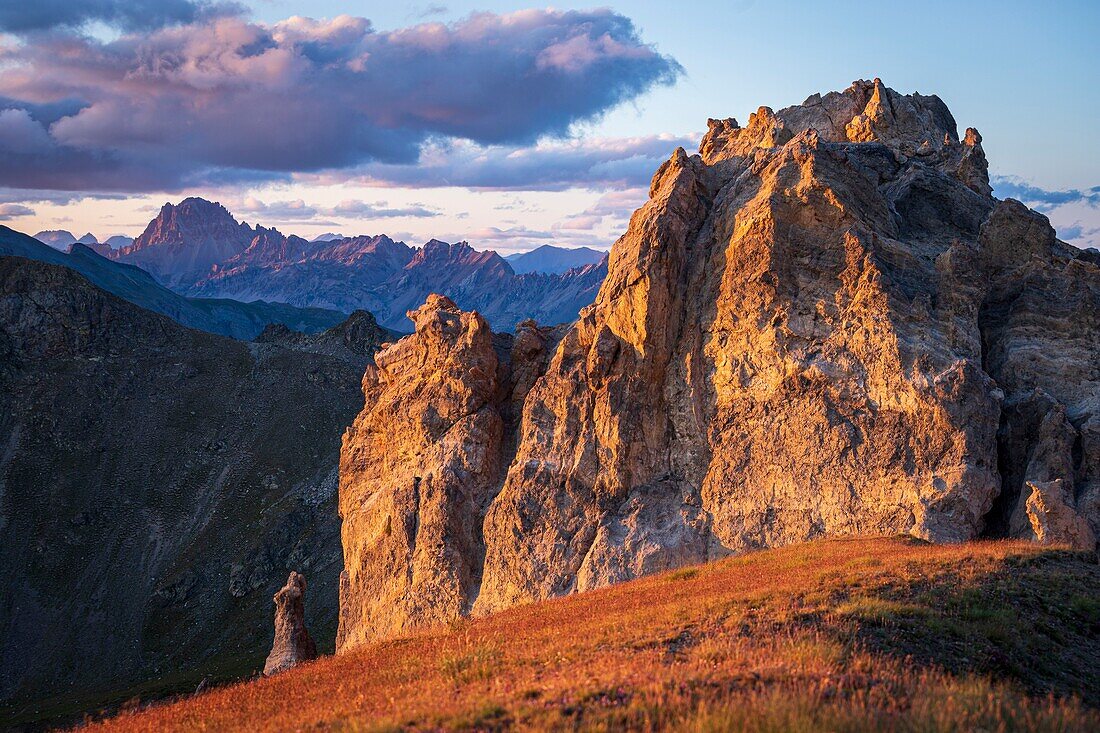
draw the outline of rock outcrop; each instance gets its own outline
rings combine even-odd
[[[338,579],[342,564],[337,499],[340,436],[361,408],[362,357],[307,353],[275,343],[248,343],[189,329],[99,289],[69,268],[13,257],[0,258],[0,596],[0,708],[56,710],[58,699],[76,694],[90,709],[149,679],[164,678],[178,690],[191,690],[206,674],[215,679],[246,675],[261,666],[271,644],[271,597],[294,567],[311,576],[307,621],[321,646],[331,649],[337,626]],[[380,329],[357,342],[376,345],[385,334]],[[349,329],[317,339],[342,342]],[[359,332],[369,324],[361,320],[349,330]]]
[[[1033,540],[1043,545],[1064,545],[1076,550],[1096,550],[1096,537],[1087,519],[1076,510],[1074,497],[1072,492],[1061,478],[1050,482],[1040,483],[1027,482],[1026,486],[1028,490],[1025,506]]]
[[[285,586],[275,593],[273,600],[275,605],[274,636],[272,648],[266,660],[263,672],[264,676],[270,676],[317,658],[317,648],[306,627],[304,601],[306,586],[305,578],[295,571],[291,571]]]
[[[371,313],[361,310],[353,312],[344,322],[319,333],[309,334],[293,330],[281,323],[269,324],[255,340],[258,343],[275,344],[296,350],[336,357],[362,370],[373,360],[373,356],[384,343],[398,338],[399,334],[382,328]]]
[[[416,325],[416,333],[379,352],[362,380],[367,406],[344,436],[340,468],[340,512],[346,561],[341,583],[341,613],[337,647],[353,646],[364,640],[394,634],[416,624],[444,622],[468,613],[481,578],[483,543],[480,530],[485,509],[500,483],[504,423],[498,405],[504,395],[501,372],[488,325],[477,313],[464,313],[443,296],[433,296],[409,317]]]
[[[479,582],[457,583],[447,613],[423,612],[405,602],[362,605],[363,594],[342,596],[354,606],[340,611],[373,637],[440,620],[470,605],[474,613],[591,588],[740,551],[832,535],[906,533],[935,542],[957,542],[981,536],[1029,536],[1084,545],[1100,521],[1096,485],[1100,462],[1100,269],[1058,240],[1044,216],[991,196],[981,136],[971,128],[961,138],[947,106],[935,96],[902,95],[874,80],[776,112],[762,107],[743,129],[735,120],[711,120],[697,156],[678,149],[654,176],[649,198],[612,249],[607,277],[595,299],[557,344],[523,397],[514,456],[504,444],[505,476],[498,485],[489,480],[497,459],[476,465],[476,499],[452,513],[439,501],[414,524],[420,530],[457,521],[477,543],[436,545],[451,567],[481,567]],[[393,415],[345,438],[341,506],[359,513],[344,529],[345,561],[362,576],[410,577],[426,566],[396,551],[373,552],[391,510],[378,496],[391,491],[388,477],[439,476],[445,466],[498,453],[498,431],[462,432],[461,454],[441,453],[436,442],[385,427],[415,415],[453,414],[452,393],[368,388],[365,415]],[[391,362],[384,384],[400,385],[448,361],[463,340],[429,340],[419,332],[393,348],[432,356]],[[387,471],[357,484],[362,460],[386,445]],[[494,385],[485,383],[472,403],[485,410]],[[466,506],[489,501],[481,526]],[[466,324],[477,317],[448,310],[447,320]],[[444,435],[458,421],[453,417],[435,420]],[[533,342],[521,332],[512,345]]]

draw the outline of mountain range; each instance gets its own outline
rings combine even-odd
[[[108,258],[145,269],[162,284],[185,296],[285,303],[304,308],[322,308],[346,312],[364,308],[374,313],[382,325],[406,332],[412,329],[405,312],[419,305],[431,293],[444,293],[466,308],[479,310],[496,329],[508,330],[530,317],[545,324],[573,321],[580,309],[591,303],[606,273],[606,254],[590,249],[542,248],[515,258],[516,267],[493,251],[477,251],[466,242],[448,243],[434,239],[417,248],[382,235],[347,237],[324,235],[311,241],[261,226],[238,222],[222,205],[194,197],[165,206],[133,244],[105,253]]]
[[[296,330],[310,332],[326,329],[342,321],[347,315],[339,311],[314,308],[303,309],[279,303],[254,302],[244,303],[228,299],[193,298],[185,297],[161,285],[143,269],[107,259],[83,244],[72,243],[67,254],[45,245],[41,241],[0,225],[0,255],[19,257],[66,267],[80,273],[98,287],[144,308],[170,317],[184,325],[210,332],[247,340],[256,336],[270,323],[282,323]]]
[[[34,238],[56,249],[67,251],[75,244],[82,244],[102,255],[106,256],[109,252],[132,244],[134,238],[124,235],[114,235],[109,237],[101,242],[95,235],[89,232],[77,239],[70,231],[63,230],[47,230],[36,233]]]

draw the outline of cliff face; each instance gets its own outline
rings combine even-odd
[[[907,533],[937,542],[961,541],[987,533],[1044,539],[1069,516],[1100,524],[1097,508],[1100,270],[1057,240],[1046,219],[1015,202],[992,199],[980,134],[969,128],[961,138],[949,110],[936,96],[900,95],[875,80],[777,112],[762,107],[743,129],[733,120],[711,121],[697,156],[678,150],[654,175],[650,195],[612,251],[607,275],[593,306],[583,310],[524,399],[515,453],[502,449],[507,474],[489,503],[482,526],[485,557],[472,611],[487,612],[523,601],[564,594],[742,550],[850,533]],[[376,634],[393,628],[386,607],[365,611]],[[359,563],[359,533],[344,526],[345,560]],[[420,393],[396,399],[430,412],[432,397]],[[393,432],[381,436],[399,456],[405,441]],[[367,441],[349,432],[343,458]],[[438,465],[430,460],[414,469],[422,476]],[[415,616],[400,625],[439,620]],[[498,451],[493,441],[469,448]]]
[[[88,709],[99,699],[155,677],[190,691],[202,677],[242,676],[261,667],[272,640],[271,597],[293,568],[311,575],[308,615],[309,627],[330,645],[337,622],[337,580],[342,563],[336,502],[339,437],[362,404],[359,386],[363,363],[384,335],[368,316],[303,344],[246,343],[192,330],[104,292],[68,268],[14,257],[0,257],[0,562],[0,708],[49,699],[55,715],[76,697]],[[301,353],[338,343],[332,354]]]
[[[367,406],[344,436],[340,467],[340,511],[343,542],[347,559],[341,581],[341,614],[337,645],[341,647],[397,632],[416,623],[438,623],[468,613],[480,579],[483,550],[480,528],[483,513],[498,484],[504,423],[497,403],[502,395],[502,375],[487,322],[476,313],[464,313],[443,296],[431,296],[421,309],[409,313],[417,333],[380,352],[362,380]]]

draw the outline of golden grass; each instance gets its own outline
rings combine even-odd
[[[530,605],[321,660],[273,678],[229,686],[171,703],[124,713],[91,726],[92,730],[128,731],[401,730],[480,730],[889,731],[1100,731],[1098,653],[1100,570],[1082,556],[1005,542],[936,547],[897,537],[824,541],[751,554],[557,600]]]

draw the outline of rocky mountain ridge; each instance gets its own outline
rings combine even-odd
[[[519,335],[507,345],[494,342],[485,319],[438,297],[409,312],[417,332],[380,352],[363,381],[366,405],[343,439],[339,499],[345,555],[338,648],[345,649],[421,626],[596,587],[733,553],[835,535],[904,533],[935,542],[958,542],[981,536],[1009,536],[1094,549],[1100,524],[1100,267],[1056,237],[1046,218],[1017,202],[992,198],[981,136],[972,128],[962,135],[939,97],[898,94],[875,79],[776,112],[762,106],[743,128],[734,119],[711,120],[697,155],[678,149],[653,177],[649,198],[612,249],[607,274],[594,302],[562,336]]]
[[[507,261],[491,250],[478,251],[465,242],[447,243],[432,239],[417,249],[383,235],[347,237],[325,235],[311,241],[268,228],[238,223],[222,205],[191,197],[177,205],[167,204],[133,245],[105,253],[110,258],[146,269],[163,284],[186,296],[286,303],[301,308],[321,308],[347,312],[361,309],[373,312],[382,325],[407,333],[412,327],[405,314],[434,292],[446,294],[463,307],[480,311],[497,329],[510,330],[527,317],[543,322],[571,322],[582,307],[591,302],[606,271],[602,252],[556,249],[552,272],[526,271],[518,275]]]
[[[68,253],[61,252],[35,239],[0,225],[0,255],[20,257],[62,266],[80,273],[98,287],[141,307],[170,317],[183,325],[213,333],[248,340],[258,335],[270,323],[282,323],[295,330],[311,333],[329,328],[343,321],[347,316],[342,312],[317,308],[309,309],[259,301],[246,303],[227,299],[188,298],[166,288],[140,268],[107,259],[79,242],[70,246]]]
[[[74,245],[81,244],[101,255],[106,257],[113,251],[129,245],[133,243],[133,238],[125,235],[112,235],[101,242],[95,235],[89,232],[78,238],[66,230],[43,230],[34,235],[35,239],[54,248],[68,253]]]

